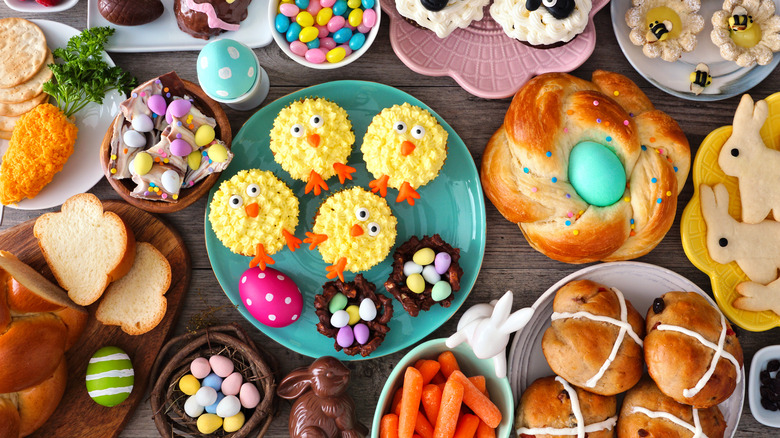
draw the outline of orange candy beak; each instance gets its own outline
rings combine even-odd
[[[353,237],[357,237],[365,233],[362,227],[358,224],[354,224],[352,228],[350,230],[350,235]]]
[[[252,203],[245,206],[245,211],[248,216],[254,218],[258,216],[259,212],[259,205],[256,203]]]
[[[407,140],[406,140],[402,143],[401,148],[401,153],[404,157],[409,155],[415,150],[416,146],[411,142]]]
[[[307,141],[311,146],[315,148],[319,146],[321,140],[319,135],[315,133],[316,134],[311,134],[307,135]]]

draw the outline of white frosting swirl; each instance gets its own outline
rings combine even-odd
[[[401,15],[409,19],[414,21],[423,27],[433,31],[440,38],[444,38],[457,28],[467,28],[472,21],[477,21],[483,19],[483,10],[490,0],[450,0],[445,8],[440,11],[431,11],[423,7],[420,0],[396,0],[396,8]]]
[[[579,34],[583,32],[587,24],[592,5],[591,0],[575,0],[575,8],[568,17],[560,20],[556,19],[547,11],[545,7],[541,7],[534,11],[528,11],[525,6],[525,0],[495,0],[490,9],[490,13],[494,20],[502,26],[506,34],[513,38],[527,42],[532,45],[546,45],[569,41]]]

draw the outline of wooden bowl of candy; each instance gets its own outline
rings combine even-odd
[[[162,437],[209,436],[240,438],[251,436],[263,437],[276,414],[276,360],[257,346],[237,324],[231,324],[203,329],[173,338],[163,347],[152,368],[152,380],[154,384],[151,395],[151,403],[155,424]]]
[[[232,133],[229,121],[220,104],[209,98],[198,85],[180,78],[173,72],[145,82],[132,91],[129,99],[122,103],[121,109],[104,136],[100,151],[102,168],[109,183],[124,200],[137,207],[153,213],[168,213],[182,210],[196,201],[208,192],[232,159],[231,145]]]

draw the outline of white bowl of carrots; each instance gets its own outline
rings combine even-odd
[[[512,433],[514,410],[513,398],[508,378],[496,378],[493,359],[478,359],[466,343],[451,349],[445,345],[446,339],[434,339],[419,345],[404,356],[392,371],[381,392],[372,424],[371,438],[411,438],[416,434],[424,438],[447,438],[465,436],[479,438],[485,437],[508,438]]]

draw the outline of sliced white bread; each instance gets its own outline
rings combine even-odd
[[[95,195],[85,193],[73,196],[63,204],[59,213],[47,213],[38,218],[34,227],[34,234],[45,258],[59,284],[67,291],[69,296],[75,303],[85,306],[98,300],[110,282],[117,280],[126,274],[131,268],[135,255],[135,239],[133,234],[119,216],[112,212],[104,212],[102,204]]]
[[[151,244],[144,242],[138,242],[136,249],[135,261],[130,271],[124,277],[109,285],[102,299],[96,312],[96,318],[105,325],[119,325],[125,333],[132,335],[140,335],[153,329],[164,317],[167,307],[167,301],[164,295],[170,286],[171,278],[171,269],[168,260]]]

